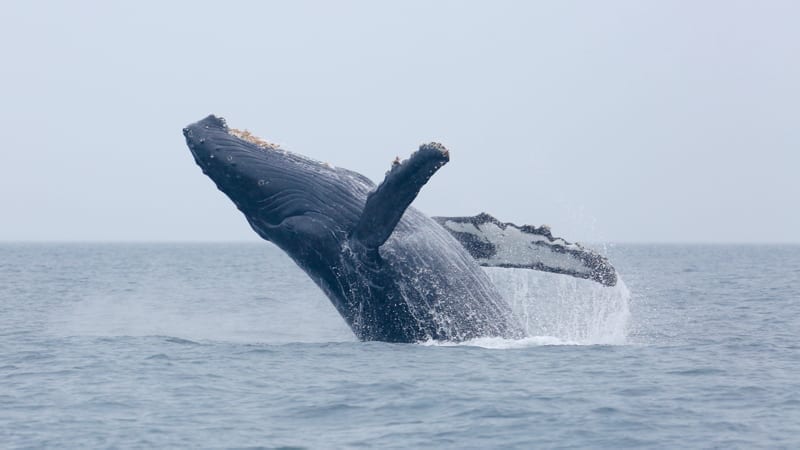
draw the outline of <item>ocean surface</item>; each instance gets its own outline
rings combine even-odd
[[[625,282],[612,289],[562,276],[509,269],[488,271],[528,329],[529,337],[521,340],[483,339],[462,343],[387,344],[358,342],[325,297],[287,257],[268,243],[245,244],[0,244],[0,448],[709,448],[800,448],[800,246],[615,245],[605,251]]]

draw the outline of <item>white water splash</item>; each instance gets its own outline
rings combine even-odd
[[[458,346],[477,347],[489,349],[513,349],[543,346],[583,345],[581,343],[566,341],[550,336],[530,336],[520,339],[508,339],[500,337],[482,337],[460,342],[431,340],[419,343],[420,345],[445,347]]]
[[[605,287],[595,282],[562,275],[519,269],[486,268],[487,273],[503,296],[510,304],[515,314],[524,326],[528,336],[519,342],[508,343],[509,347],[535,345],[620,345],[627,343],[627,329],[630,316],[629,304],[630,292],[621,278],[615,287]],[[497,342],[473,342],[474,345],[495,347]]]

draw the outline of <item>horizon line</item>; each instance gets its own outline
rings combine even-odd
[[[145,240],[85,240],[81,239],[73,240],[46,239],[42,240],[8,240],[0,239],[0,245],[17,244],[34,244],[38,245],[55,244],[106,244],[110,245],[119,244],[234,244],[255,244],[272,243],[265,240],[170,240],[161,239]],[[678,241],[660,241],[656,240],[650,241],[596,241],[580,242],[581,244],[594,245],[716,245],[800,245],[800,241]]]

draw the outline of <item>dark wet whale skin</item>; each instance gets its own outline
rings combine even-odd
[[[447,153],[424,146],[408,161],[437,165],[421,181],[393,168],[380,188],[382,192],[371,201],[363,218],[368,195],[377,188],[369,179],[355,172],[321,163],[280,149],[265,148],[231,135],[223,119],[210,116],[183,129],[186,141],[198,165],[235,204],[258,234],[286,252],[325,293],[359,339],[395,342],[414,342],[432,339],[460,341],[483,336],[520,337],[522,332],[509,307],[476,262],[451,235],[432,219],[410,207],[395,198],[404,196],[408,204],[432,173],[447,161]],[[386,216],[403,213],[395,227]],[[382,225],[392,227],[379,236]]]

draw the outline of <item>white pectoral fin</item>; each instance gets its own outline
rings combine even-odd
[[[595,281],[607,286],[614,286],[617,281],[617,275],[615,270],[605,257],[576,243],[571,243],[559,238],[553,237],[548,227],[518,226],[511,223],[504,223],[485,213],[470,217],[434,217],[434,219],[456,238],[481,266],[523,268],[563,274]]]

